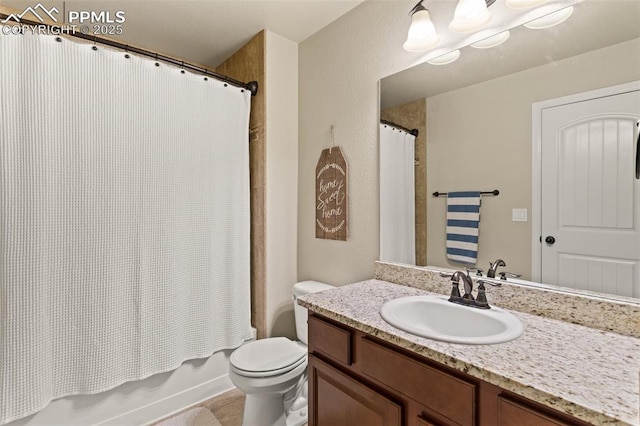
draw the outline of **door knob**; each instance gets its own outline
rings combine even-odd
[[[548,236],[545,238],[545,242],[548,244],[553,245],[555,242],[555,238],[552,236]]]

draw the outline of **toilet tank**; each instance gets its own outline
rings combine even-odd
[[[297,304],[297,297],[307,294],[315,293],[333,288],[335,287],[325,283],[314,281],[305,281],[294,284],[293,289],[294,311],[296,326],[297,339],[305,344],[308,344],[307,324],[308,314],[307,309]]]

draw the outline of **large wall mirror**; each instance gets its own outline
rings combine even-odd
[[[475,266],[487,270],[491,262],[502,258],[506,265],[499,270],[520,274],[524,280],[617,296],[640,298],[640,181],[636,177],[639,138],[640,94],[640,0],[589,0],[575,3],[573,15],[561,25],[546,29],[512,28],[508,42],[490,49],[462,48],[460,59],[447,65],[420,64],[381,80],[381,139],[385,125],[402,137],[407,135],[399,129],[418,130],[411,149],[415,160],[383,165],[384,159],[398,155],[393,140],[391,147],[381,142],[381,261],[458,269]],[[434,196],[434,192],[445,193],[498,190],[500,195],[482,194],[476,259],[467,265],[447,257],[447,196]],[[408,203],[400,209],[402,191],[395,190],[391,198],[382,194],[390,178],[413,182]],[[413,237],[400,236],[403,223],[413,221]]]

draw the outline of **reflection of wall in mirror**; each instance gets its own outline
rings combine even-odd
[[[498,197],[485,197],[482,202],[479,244],[478,265],[485,269],[492,260],[503,258],[508,265],[507,270],[523,274],[527,280],[531,275],[531,222],[511,222],[512,208],[526,208],[531,212],[532,189],[531,174],[532,161],[531,126],[532,103],[619,84],[640,79],[640,38],[553,63],[431,97],[427,99],[427,193],[463,190],[501,190]],[[447,262],[445,252],[445,225],[446,199],[430,198],[427,207],[428,265],[460,267]]]
[[[415,141],[415,157],[416,161],[415,170],[415,226],[416,242],[415,246],[416,256],[416,265],[421,266],[427,266],[427,232],[426,213],[427,209],[426,184],[426,103],[424,98],[401,105],[385,109],[380,112],[381,120],[385,120],[409,129],[417,129],[419,133]]]

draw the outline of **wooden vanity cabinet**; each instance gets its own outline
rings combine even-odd
[[[498,387],[422,357],[316,314],[309,315],[309,426],[473,426],[539,426],[586,425],[588,424],[503,390]]]

